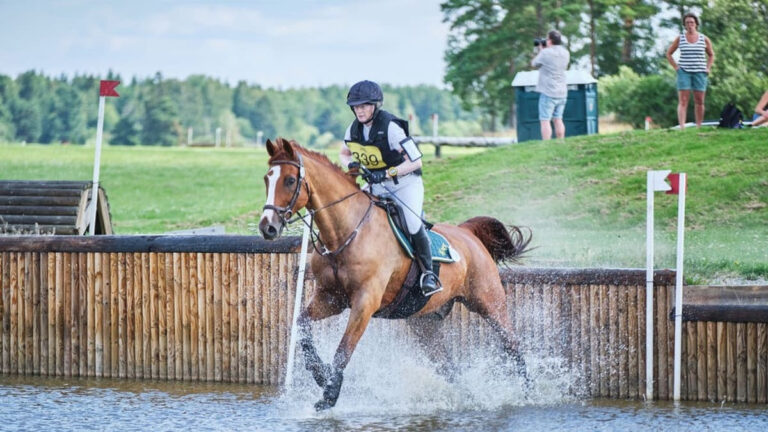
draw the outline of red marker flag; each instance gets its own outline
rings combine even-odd
[[[100,88],[99,95],[109,97],[119,97],[119,94],[115,91],[115,87],[120,83],[120,81],[106,80],[100,80]]]
[[[673,194],[678,195],[680,192],[680,173],[672,173],[667,176],[667,180],[669,180],[671,188],[670,190],[666,191],[666,194]],[[682,186],[687,193],[687,184],[683,184]]]

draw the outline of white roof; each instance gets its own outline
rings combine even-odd
[[[537,69],[533,71],[523,71],[516,74],[512,82],[512,87],[520,87],[533,86],[537,85],[539,72]],[[590,73],[584,70],[566,70],[566,84],[570,85],[573,84],[588,84],[595,83],[598,81],[590,75]]]

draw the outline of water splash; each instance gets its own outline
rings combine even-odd
[[[293,385],[276,399],[276,403],[293,416],[342,415],[346,414],[369,415],[430,415],[444,411],[474,411],[494,410],[505,407],[559,404],[575,400],[573,392],[578,376],[568,368],[565,359],[545,355],[530,347],[524,354],[532,384],[530,392],[525,390],[524,380],[516,374],[496,345],[495,337],[487,337],[463,347],[452,367],[450,378],[438,373],[438,367],[419,345],[403,323],[373,319],[361,340],[346,370],[341,395],[331,414],[314,414],[312,406],[321,396],[321,390],[305,370],[303,360],[298,355]],[[347,322],[348,313],[312,328],[319,355],[327,362],[332,358]],[[524,340],[521,346],[532,347],[536,344]],[[460,337],[450,334],[446,337]]]

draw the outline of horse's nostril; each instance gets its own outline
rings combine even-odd
[[[275,226],[271,225],[269,225],[266,231],[269,237],[272,238],[277,236],[278,232]]]

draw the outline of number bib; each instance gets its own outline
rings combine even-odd
[[[369,169],[379,169],[386,168],[387,166],[383,159],[382,154],[379,148],[373,145],[363,145],[359,143],[351,141],[347,141],[346,143],[352,154],[353,159]]]

